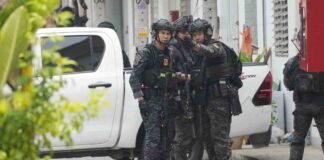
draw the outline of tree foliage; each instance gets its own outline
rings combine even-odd
[[[44,26],[48,17],[59,20],[64,23],[72,16],[65,13],[56,15],[51,15],[59,4],[59,0],[10,0],[0,12],[0,46],[1,50],[0,57],[0,91],[1,91],[6,82],[10,81],[13,88],[12,94],[4,96],[0,93],[0,160],[10,159],[17,160],[33,160],[39,157],[40,148],[46,148],[51,150],[51,138],[58,138],[64,141],[68,145],[72,145],[71,133],[74,131],[80,131],[84,121],[95,116],[100,106],[104,105],[100,100],[103,95],[102,93],[93,93],[87,105],[77,102],[69,102],[64,96],[57,96],[57,91],[64,86],[64,81],[60,78],[53,78],[54,76],[61,75],[67,71],[71,71],[70,65],[75,65],[75,62],[59,55],[54,49],[43,52],[42,59],[42,68],[34,72],[33,64],[34,56],[31,47],[36,41],[35,33],[39,27]],[[60,98],[53,98],[54,96]]]

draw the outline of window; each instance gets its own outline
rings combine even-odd
[[[66,36],[64,37],[64,41],[60,42],[56,42],[54,43],[48,38],[44,38],[44,42],[43,47],[45,49],[49,49],[54,46],[59,46],[58,52],[64,57],[67,57],[77,62],[77,66],[75,67],[73,72],[87,72],[96,71],[102,59],[105,48],[104,42],[102,38],[98,36],[90,35],[92,36],[86,35],[82,36]]]
[[[274,6],[273,11],[274,9],[274,27],[275,53],[276,56],[285,57],[289,56],[288,55],[288,42],[289,44],[288,35],[288,7],[287,0],[273,0]]]

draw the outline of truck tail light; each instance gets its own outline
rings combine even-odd
[[[267,105],[271,104],[272,100],[272,74],[269,72],[262,83],[258,90],[254,96],[252,101],[255,106],[266,105]]]

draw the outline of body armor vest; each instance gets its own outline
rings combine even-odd
[[[225,53],[224,56],[220,57],[215,57],[207,58],[206,61],[206,76],[207,80],[211,80],[211,81],[220,79],[221,78],[233,78],[235,75],[235,70],[233,62],[233,60],[230,54]],[[225,50],[224,49],[220,50],[225,52]]]
[[[144,85],[150,88],[164,89],[168,88],[170,89],[176,87],[176,75],[172,68],[172,61],[170,60],[170,56],[160,51],[155,51],[155,53],[152,49],[146,48],[151,55],[153,55],[152,62],[149,66],[144,72],[144,77],[143,81]]]

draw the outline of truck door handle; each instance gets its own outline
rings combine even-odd
[[[101,82],[97,83],[88,85],[88,88],[92,88],[91,89],[99,87],[103,87],[108,88],[112,86],[112,84],[110,83],[106,83]]]

